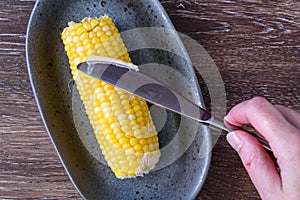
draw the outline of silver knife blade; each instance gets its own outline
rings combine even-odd
[[[77,67],[80,71],[112,85],[116,87],[124,90],[158,106],[188,117],[207,125],[223,130],[227,132],[232,132],[229,128],[225,126],[223,121],[214,117],[206,110],[195,104],[183,96],[181,95],[165,84],[154,78],[144,73],[131,69],[127,65],[117,62],[105,60],[101,61],[92,61],[80,63]],[[240,127],[235,128],[243,130],[254,136],[267,150],[272,151],[268,143],[265,139],[250,131],[245,130]]]
[[[114,63],[106,61],[102,62],[96,61],[98,62],[86,62],[82,63],[77,66],[78,70],[79,70],[87,74],[110,84],[118,88],[122,89],[143,99],[154,104],[172,111],[185,116],[189,117],[200,122],[205,122],[211,118],[211,114],[204,109],[193,103],[189,100],[176,92],[168,86],[154,78],[144,73],[130,69],[125,65],[118,63]]]

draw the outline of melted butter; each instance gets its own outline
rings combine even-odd
[[[108,57],[98,56],[90,56],[87,58],[88,68],[88,74],[92,74],[91,73],[94,68],[92,67],[94,63],[97,63],[112,64],[118,67],[125,68],[132,70],[139,71],[139,67],[138,66],[131,63],[125,62],[119,59],[112,58]]]

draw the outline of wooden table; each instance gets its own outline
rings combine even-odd
[[[210,54],[221,73],[225,85],[228,103],[228,110],[237,103],[255,96],[262,96],[277,104],[283,104],[300,111],[300,58],[299,54],[300,42],[300,3],[296,0],[263,1],[259,0],[238,1],[212,0],[170,1],[161,1],[178,31],[186,34],[199,42]],[[73,187],[62,166],[42,123],[32,92],[26,68],[25,53],[25,39],[27,23],[34,4],[33,0],[20,1],[14,0],[0,0],[0,7],[0,140],[0,199],[67,199],[80,199],[79,195]],[[227,143],[224,137],[220,137],[213,150],[213,157],[209,173],[204,186],[197,199],[260,199],[237,155]],[[204,98],[209,108],[210,99],[208,93]]]

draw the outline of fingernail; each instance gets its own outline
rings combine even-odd
[[[227,116],[225,116],[223,120],[225,124],[226,125],[230,125],[231,123],[229,121]]]
[[[227,134],[226,138],[230,145],[237,151],[239,151],[240,147],[242,146],[242,142],[237,133],[233,132],[231,132]]]
[[[232,124],[228,119],[227,114],[224,118],[224,122],[225,124],[229,124],[232,125]]]
[[[228,120],[227,117],[228,119],[227,115],[224,117],[224,122],[228,122]]]

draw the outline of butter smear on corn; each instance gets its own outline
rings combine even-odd
[[[95,135],[105,159],[117,178],[127,178],[146,175],[159,162],[160,153],[157,132],[150,115],[149,109],[145,100],[135,96],[97,79],[87,75],[77,69],[77,65],[82,62],[89,61],[98,61],[105,58],[118,59],[127,64],[129,68],[134,67],[121,37],[111,18],[107,16],[99,18],[85,18],[79,23],[69,22],[68,26],[63,31],[61,36],[70,63],[72,75],[84,106]]]

